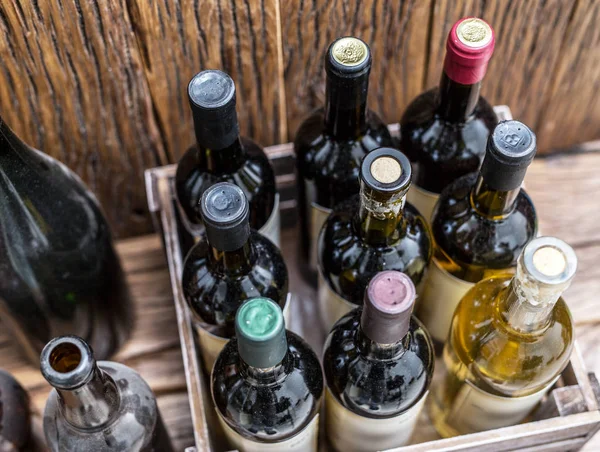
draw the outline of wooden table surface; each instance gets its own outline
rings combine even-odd
[[[600,375],[600,357],[598,350],[600,331],[600,304],[596,303],[596,297],[600,292],[600,229],[597,224],[599,211],[600,179],[597,174],[600,163],[600,152],[535,160],[526,178],[527,190],[536,204],[540,221],[540,227],[544,235],[554,235],[565,240],[575,248],[579,259],[578,273],[566,296],[576,322],[578,342],[588,368]],[[115,359],[137,370],[148,382],[156,394],[160,408],[176,450],[180,451],[194,443],[182,361],[167,267],[160,239],[156,234],[120,241],[118,247],[135,300],[136,319],[131,338]],[[29,392],[32,402],[34,435],[38,446],[43,449],[41,418],[49,388],[38,369],[28,364],[21,355],[18,348],[0,323],[0,367],[12,373]],[[284,230],[282,236],[283,252],[290,263],[295,261],[296,240],[293,230]],[[586,451],[600,450],[600,435],[596,435],[585,447]],[[291,291],[301,288],[299,275],[291,271]]]

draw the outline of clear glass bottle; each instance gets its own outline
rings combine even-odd
[[[484,20],[470,16],[454,23],[447,40],[447,51],[439,86],[420,95],[409,104],[400,121],[401,129],[400,149],[406,154],[414,165],[415,173],[407,199],[430,221],[435,204],[442,190],[452,182],[463,175],[477,171],[484,157],[487,138],[498,121],[492,107],[480,94],[481,85],[494,49],[495,42],[494,31]]]
[[[53,337],[64,334],[78,334],[93,346],[99,357],[106,358],[112,355],[128,337],[133,321],[131,300],[124,274],[113,244],[111,233],[97,200],[78,177],[64,165],[21,141],[0,117],[0,312],[4,324],[32,363],[39,363],[39,355],[45,344]]]
[[[430,414],[439,433],[446,437],[513,425],[522,421],[543,397],[568,363],[574,340],[574,325],[569,309],[561,295],[568,287],[576,271],[577,260],[573,249],[558,238],[540,236],[526,246],[519,259],[516,274],[497,275],[480,281],[462,299],[453,318],[448,342],[444,348],[445,378],[433,390],[429,402]]]
[[[479,172],[461,177],[443,191],[436,206],[432,221],[432,231],[436,246],[422,297],[418,305],[417,315],[427,328],[440,352],[447,335],[454,310],[462,297],[475,283],[487,276],[514,270],[519,255],[529,241],[537,235],[537,218],[532,201],[521,187],[526,171],[536,152],[536,135],[525,125],[515,120],[498,123],[488,141],[486,156]]]
[[[211,378],[211,390],[219,421],[231,446],[241,452],[316,452],[318,448],[319,411],[323,389],[322,369],[317,357],[308,344],[295,334],[286,330],[281,308],[272,300],[265,298],[255,298],[245,302],[239,309],[236,316],[236,337],[227,343],[216,361]]]
[[[224,182],[213,185],[203,193],[200,208],[206,234],[190,251],[184,262],[182,276],[182,287],[185,298],[193,314],[206,370],[210,372],[217,356],[227,341],[235,335],[235,317],[238,309],[246,299],[263,296],[274,300],[285,309],[288,293],[288,272],[280,251],[270,240],[250,228],[249,221],[249,204],[242,190],[236,185]]]
[[[0,369],[0,451],[7,452],[25,452],[32,449],[32,441],[30,437],[31,428],[30,413],[30,402],[27,393],[15,378],[7,372]]]
[[[363,307],[358,307],[343,317],[335,324],[326,341],[323,356],[323,364],[326,381],[325,412],[325,423],[329,446],[336,450],[346,452],[366,452],[401,447],[409,442],[428,394],[434,368],[434,354],[433,345],[427,332],[420,322],[411,315],[416,295],[414,284],[406,274],[395,271],[379,272],[371,281],[365,293]]]
[[[419,290],[431,258],[433,245],[429,229],[424,219],[415,208],[405,201],[411,178],[410,161],[400,152],[392,148],[380,148],[369,153],[362,162],[360,194],[336,206],[324,225],[319,238],[319,285],[318,296],[322,319],[327,331],[343,315],[362,304],[365,290],[372,277],[382,270],[396,270],[407,273]]]
[[[182,213],[181,217],[188,232],[198,238],[203,231],[202,220],[198,208],[202,193],[217,182],[229,182],[239,186],[244,192],[250,203],[250,223],[253,229],[261,229],[275,244],[279,245],[279,210],[276,204],[276,192],[274,171],[262,147],[248,138],[240,136],[236,105],[236,93],[234,81],[225,73],[217,70],[205,70],[194,76],[188,86],[188,96],[193,116],[196,142],[179,160],[175,180],[176,194]]]
[[[325,106],[316,110],[301,124],[295,136],[294,147],[296,155],[298,194],[300,218],[300,253],[303,271],[310,281],[316,284],[317,274],[317,239],[321,227],[334,206],[359,192],[359,172],[361,160],[369,151],[382,146],[392,146],[392,139],[386,125],[377,115],[367,108],[368,85],[372,59],[370,50],[366,43],[356,37],[342,37],[332,43],[325,54],[326,85]]]
[[[96,362],[89,346],[83,339],[75,336],[63,336],[51,340],[41,352],[41,373],[54,388],[47,399],[43,424],[47,445],[51,452],[79,452],[83,451],[106,452],[124,451],[131,452],[169,452],[173,450],[162,420],[152,391],[140,375],[122,364],[105,361]]]

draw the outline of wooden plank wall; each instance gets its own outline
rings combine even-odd
[[[304,116],[324,101],[323,53],[330,41],[339,35],[355,34],[371,44],[374,60],[369,101],[372,108],[380,112],[387,122],[397,122],[406,104],[421,91],[436,85],[440,73],[446,36],[453,22],[464,15],[479,15],[489,20],[497,31],[497,48],[484,85],[484,94],[494,103],[509,103],[515,116],[537,130],[541,154],[600,137],[600,0],[230,0],[106,0],[99,2],[80,0],[3,0],[0,4],[0,113],[25,141],[59,159],[76,171],[97,194],[118,237],[150,231],[143,184],[143,169],[176,161],[194,139],[185,91],[190,77],[203,68],[221,68],[231,73],[238,86],[238,106],[243,132],[266,145],[289,140]]]

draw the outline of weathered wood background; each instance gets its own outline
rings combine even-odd
[[[322,54],[330,41],[343,34],[355,34],[371,44],[375,62],[371,80],[370,107],[381,112],[388,122],[396,122],[407,103],[421,91],[436,85],[444,53],[445,38],[453,22],[464,15],[478,15],[490,21],[497,33],[497,46],[483,90],[490,102],[510,104],[513,114],[537,130],[541,152],[546,153],[600,137],[600,0],[306,0],[1,0],[0,5],[0,113],[25,141],[66,163],[80,175],[99,196],[116,234],[122,237],[146,232],[151,229],[143,187],[143,169],[176,161],[194,139],[186,93],[187,83],[193,74],[204,68],[222,68],[230,73],[238,85],[238,107],[244,132],[266,145],[288,140],[305,114],[322,103],[324,92]]]

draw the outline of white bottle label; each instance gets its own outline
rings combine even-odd
[[[211,373],[218,355],[229,340],[228,338],[224,338],[211,333],[202,327],[198,322],[194,326],[197,333],[200,349],[200,353],[206,370],[209,375]],[[291,294],[288,294],[283,311],[284,320],[286,325],[290,325],[291,299]]]
[[[318,276],[318,298],[321,317],[323,325],[326,331],[329,332],[337,320],[352,310],[359,306],[345,299],[336,293],[330,286],[319,269]]]
[[[541,400],[556,381],[558,377],[541,390],[530,395],[522,397],[504,397],[490,394],[475,386],[469,381],[465,382],[458,393],[447,416],[446,422],[460,434],[472,433],[514,425],[521,422]]]
[[[323,207],[313,202],[310,206],[309,213],[310,211],[310,252],[309,263],[310,267],[313,271],[317,271],[318,267],[318,238],[323,225],[331,212],[331,209]]]
[[[317,414],[309,424],[305,428],[295,435],[287,440],[271,443],[254,441],[243,437],[229,426],[222,417],[221,413],[217,410],[219,422],[231,447],[240,452],[317,452],[318,446],[319,414]]]
[[[446,341],[452,318],[455,310],[461,299],[475,284],[464,281],[452,275],[442,268],[434,257],[429,266],[427,278],[423,291],[422,296],[418,302],[418,307],[417,316],[424,324],[434,339],[441,342]]]
[[[431,223],[432,215],[435,205],[439,197],[439,194],[434,193],[417,186],[416,184],[412,184],[407,195],[407,201],[419,211],[429,224]]]
[[[275,196],[275,201],[273,209],[271,214],[265,223],[260,229],[259,232],[270,240],[279,248],[280,246],[280,214],[279,195],[278,192]]]
[[[412,407],[403,413],[390,418],[377,419],[360,416],[344,407],[327,388],[325,402],[325,425],[328,438],[337,450],[345,452],[367,452],[384,450],[403,446],[409,443],[411,437],[426,399],[428,392]]]

